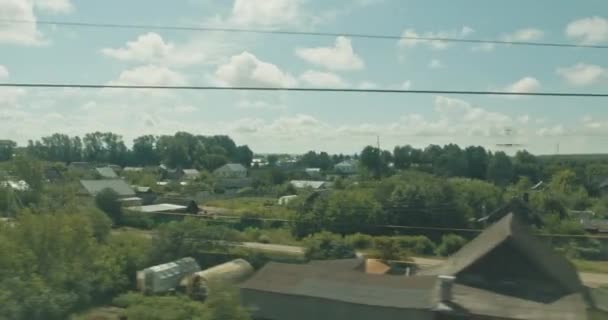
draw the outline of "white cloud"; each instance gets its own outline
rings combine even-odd
[[[300,22],[302,15],[302,0],[266,0],[262,1],[254,0],[235,0],[232,9],[231,15],[226,22],[240,26],[260,26],[269,27],[283,25],[296,24]]]
[[[376,89],[379,87],[378,84],[375,83],[370,81],[363,81],[359,83],[357,87],[360,89]]]
[[[528,115],[523,115],[517,118],[518,122],[522,124],[526,124],[529,123],[530,119],[530,116]]]
[[[495,48],[495,44],[491,43],[485,43],[477,45],[471,47],[471,50],[475,52],[490,52],[494,50]]]
[[[557,125],[549,127],[544,127],[537,130],[536,134],[540,136],[558,136],[563,135],[566,131],[563,125]]]
[[[192,113],[198,110],[199,109],[194,106],[190,105],[176,105],[173,109],[175,112],[180,113]]]
[[[0,80],[4,80],[8,78],[9,77],[9,73],[7,68],[5,66],[1,65],[0,66]]]
[[[596,44],[603,43],[608,41],[608,20],[602,17],[594,16],[575,20],[569,23],[566,28],[565,32],[568,37],[582,42],[586,44]]]
[[[40,11],[50,13],[67,13],[72,12],[74,7],[69,0],[0,0],[0,20],[17,20],[28,21],[28,23],[0,23],[0,44],[8,44],[30,46],[38,46],[48,44],[48,40],[44,38],[42,33],[39,31],[36,23],[37,19],[35,12]]]
[[[474,32],[474,29],[464,25],[461,30],[453,31],[426,32],[421,34],[412,29],[405,29],[402,33],[403,38],[399,40],[398,45],[402,48],[410,48],[415,47],[420,44],[429,46],[431,48],[437,50],[442,50],[447,48],[451,45],[449,42],[438,40],[422,40],[417,38],[463,38]]]
[[[563,67],[557,68],[556,73],[569,83],[576,86],[584,86],[591,85],[595,84],[608,77],[608,69],[603,68],[601,66],[583,63],[579,63],[569,67]]]
[[[408,90],[410,89],[412,84],[410,80],[408,80],[404,81],[401,85],[400,88],[404,90]]]
[[[270,110],[268,111],[277,110],[286,110],[288,107],[283,104],[272,103],[264,100],[256,100],[244,99],[237,102],[236,107],[240,109],[261,110]]]
[[[256,56],[244,50],[241,54],[232,56],[228,62],[219,66],[215,72],[215,81],[221,85],[230,86],[268,86],[291,87],[297,85],[297,80],[288,73],[284,72],[280,68],[273,64],[259,60]]]
[[[354,51],[349,38],[340,36],[336,38],[335,45],[331,47],[301,48],[296,49],[296,55],[302,59],[312,64],[322,66],[332,70],[359,70],[365,67],[364,61]]]
[[[52,13],[69,13],[73,11],[74,7],[70,1],[71,0],[33,0],[35,8],[44,11]]]
[[[432,59],[429,63],[429,68],[434,69],[438,69],[443,67],[443,66],[442,62],[438,59]]]
[[[0,23],[0,44],[14,44],[31,46],[44,44],[42,35],[37,28],[36,23]],[[36,21],[36,17],[34,11],[33,3],[28,0],[2,0],[0,3],[0,20],[17,20]]]
[[[503,35],[502,38],[503,41],[515,41],[515,42],[540,40],[544,36],[544,32],[542,30],[534,28],[525,28],[523,29],[519,29],[512,33]]]
[[[348,85],[339,75],[329,72],[324,72],[312,70],[308,70],[301,74],[299,78],[303,82],[311,86],[315,87],[336,88],[340,88],[345,87]]]
[[[2,87],[0,90],[0,106],[5,107],[13,107],[17,104],[18,100],[26,94],[26,90],[22,88]],[[0,64],[0,81],[8,80],[10,76],[8,69],[4,66]]]
[[[150,32],[139,36],[136,40],[127,42],[124,48],[105,48],[100,51],[105,55],[118,60],[169,65],[185,66],[198,63],[204,60],[204,56],[199,47],[191,45],[187,45],[179,47],[172,43],[164,41],[160,35],[154,32]]]
[[[527,76],[511,84],[505,88],[505,91],[515,93],[530,93],[536,91],[540,88],[541,84],[537,79],[533,77]]]
[[[187,84],[188,82],[185,76],[166,67],[151,65],[146,65],[123,71],[116,80],[110,81],[109,84],[114,85],[157,85],[178,86]]]

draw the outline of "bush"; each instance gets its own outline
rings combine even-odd
[[[395,238],[401,248],[414,254],[421,255],[434,255],[436,250],[436,245],[428,237],[424,236],[399,236]]]
[[[328,232],[323,232],[307,237],[304,241],[306,249],[305,255],[308,259],[315,260],[324,260],[339,259],[354,258],[356,255],[353,247],[346,242],[342,236]]]
[[[154,227],[156,222],[151,218],[149,214],[133,211],[125,210],[122,216],[122,220],[121,224],[124,226],[136,228],[141,229],[150,229]]]
[[[459,250],[467,243],[466,239],[458,235],[453,234],[443,235],[441,243],[436,250],[437,255],[444,256],[448,256],[454,253]]]
[[[365,234],[357,233],[355,234],[349,235],[345,237],[346,242],[354,248],[357,249],[368,249],[372,247],[373,245],[373,240],[374,240],[372,236]]]
[[[399,244],[396,238],[387,236],[380,236],[373,239],[374,250],[371,255],[373,257],[384,260],[396,260],[407,259],[408,254],[400,248]]]

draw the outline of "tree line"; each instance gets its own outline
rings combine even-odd
[[[206,136],[193,134],[185,132],[178,132],[173,135],[146,135],[135,138],[131,148],[127,147],[121,135],[110,132],[94,132],[86,134],[82,137],[56,133],[37,140],[30,140],[25,148],[26,153],[43,160],[68,163],[83,161],[114,164],[125,166],[153,166],[162,163],[173,168],[195,168],[213,170],[229,162],[237,162],[249,167],[254,154],[246,144],[238,146],[230,137],[223,135]],[[15,143],[11,144],[0,144],[0,159],[9,160],[15,150]]]

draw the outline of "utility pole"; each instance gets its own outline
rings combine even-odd
[[[560,150],[560,146],[559,142],[557,142],[556,147],[556,154],[559,154]]]

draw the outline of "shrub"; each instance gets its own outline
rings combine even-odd
[[[370,256],[380,259],[385,260],[406,260],[408,257],[408,253],[399,246],[398,240],[395,237],[383,236],[373,238],[374,250]]]
[[[154,228],[155,224],[153,220],[149,214],[134,211],[126,210],[125,211],[122,216],[121,225],[141,229],[149,229]]]
[[[373,237],[369,235],[358,233],[350,235],[349,235],[345,237],[346,242],[356,249],[368,249],[372,247],[373,245]]]
[[[467,242],[466,239],[458,235],[453,234],[443,235],[441,243],[437,248],[436,251],[438,255],[443,256],[448,256],[454,253],[464,246]]]
[[[428,237],[424,236],[397,236],[396,239],[400,247],[414,254],[421,255],[434,255],[436,249],[436,245]]]
[[[304,241],[306,249],[306,253],[305,254],[308,259],[317,260],[325,260],[338,259],[355,258],[355,253],[354,248],[346,242],[342,236],[328,232],[321,232],[307,237]]]

